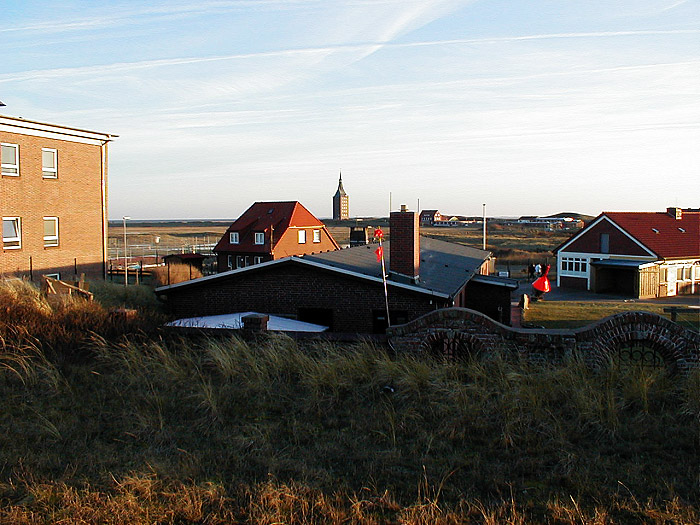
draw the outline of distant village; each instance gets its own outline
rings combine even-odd
[[[251,313],[275,317],[289,330],[325,330],[346,333],[382,333],[390,326],[401,325],[443,308],[467,308],[506,326],[511,325],[513,299],[527,292],[516,279],[495,273],[493,254],[488,250],[421,236],[421,228],[460,228],[483,224],[487,217],[454,216],[435,209],[411,211],[405,204],[390,213],[388,231],[366,226],[352,226],[348,246],[339,246],[326,225],[297,200],[282,202],[255,202],[235,220],[213,247],[217,272],[180,282],[170,282],[154,290],[176,318],[194,318]],[[0,271],[3,278],[19,277],[38,282],[45,278],[73,282],[81,277],[104,279],[115,262],[109,260],[107,207],[108,149],[116,135],[0,115],[0,143],[3,243]],[[700,210],[672,207],[654,212],[603,212],[585,224],[578,216],[526,217],[499,219],[499,223],[548,230],[570,230],[570,238],[554,250],[557,288],[579,290],[590,294],[613,293],[636,299],[700,293]],[[334,221],[350,220],[350,199],[340,174],[332,202]],[[204,253],[170,254],[156,264],[201,266]],[[127,241],[124,217],[124,248]]]

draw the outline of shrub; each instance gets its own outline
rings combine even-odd
[[[153,272],[154,278],[158,286],[173,284],[202,277],[202,274],[200,270],[190,265],[184,264],[168,264],[170,265],[160,266],[154,269]]]

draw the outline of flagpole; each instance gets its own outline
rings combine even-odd
[[[383,237],[383,233],[381,229],[377,228],[375,231],[375,238],[378,238],[379,242],[379,249],[374,253],[378,254],[381,261],[382,277],[384,291],[386,312],[387,318],[387,327],[390,327],[391,325],[388,300],[388,293],[387,284],[384,255],[383,247],[382,243]]]

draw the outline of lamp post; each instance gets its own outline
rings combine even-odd
[[[155,236],[155,240],[154,238],[155,244],[155,263],[157,267],[159,264],[158,252],[158,248],[160,240],[160,236]]]
[[[123,245],[124,243],[124,262],[125,282],[124,281],[125,288],[128,284],[128,261],[127,238],[127,232],[126,221],[132,218],[129,216],[123,216],[123,234],[124,240]]]

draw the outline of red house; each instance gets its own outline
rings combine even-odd
[[[663,212],[604,212],[578,233],[553,251],[557,254],[557,284],[562,287],[585,289],[598,293],[612,293],[639,298],[661,297],[682,294],[700,294],[700,211],[672,207]]]
[[[290,256],[325,252],[339,249],[338,245],[322,222],[297,201],[286,202],[256,202],[249,208],[231,225],[213,250],[217,255],[217,263],[219,272],[240,268]]]

